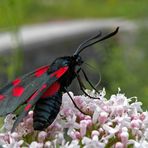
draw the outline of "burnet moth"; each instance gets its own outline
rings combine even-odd
[[[80,72],[82,72],[86,81],[87,81],[94,90],[95,88],[91,83],[87,77],[85,72],[81,66],[84,62],[81,57],[80,54],[83,50],[92,45],[98,42],[102,41],[111,37],[115,35],[118,31],[119,27],[117,27],[115,31],[104,36],[102,36],[101,32],[94,36],[81,43],[77,49],[72,56],[68,56],[60,57],[54,60],[50,65],[44,66],[38,69],[23,76],[19,77],[2,88],[0,90],[0,116],[4,116],[17,110],[19,106],[25,105],[23,112],[21,112],[14,123],[13,127],[11,131],[12,133],[16,127],[22,120],[27,114],[30,110],[34,109],[33,120],[33,126],[35,130],[45,130],[48,126],[52,124],[60,110],[60,108],[62,101],[62,95],[65,91],[69,96],[77,109],[82,112],[77,106],[67,90],[67,88],[72,82],[75,78],[77,79],[81,89],[85,95],[90,96],[88,97],[94,98],[85,92],[84,85],[80,77]]]

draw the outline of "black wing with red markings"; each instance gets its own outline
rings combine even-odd
[[[49,70],[49,65],[42,67],[30,73],[25,75],[22,77],[18,78],[5,86],[5,87],[0,90],[0,116],[2,116],[12,112],[16,110],[18,106],[19,106],[27,102],[27,107],[26,105],[25,110],[28,111],[41,96],[52,84],[56,81],[67,71],[68,67],[62,67],[56,71],[50,74],[47,73],[48,68]]]

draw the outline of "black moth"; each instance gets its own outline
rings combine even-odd
[[[17,125],[18,125],[31,109],[34,109],[33,120],[33,126],[35,130],[43,130],[49,126],[55,119],[60,110],[60,108],[62,101],[62,93],[67,92],[67,93],[73,102],[76,108],[82,112],[77,106],[68,92],[67,88],[75,78],[77,78],[80,88],[84,93],[86,95],[92,98],[95,98],[88,95],[84,90],[84,86],[79,75],[80,72],[82,72],[86,80],[94,90],[95,88],[88,79],[86,74],[82,68],[83,61],[80,54],[84,49],[98,42],[102,41],[111,37],[118,32],[119,27],[117,27],[115,31],[106,35],[102,37],[101,32],[98,34],[81,43],[75,52],[72,56],[66,56],[55,59],[51,65],[44,66],[34,71],[16,79],[8,84],[0,90],[0,116],[3,116],[13,112],[20,106],[25,104],[24,110],[18,117],[13,126],[12,133]]]

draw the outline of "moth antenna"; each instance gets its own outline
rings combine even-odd
[[[86,48],[93,45],[93,44],[97,44],[96,43],[107,39],[115,35],[115,33],[116,35],[119,29],[119,27],[117,27],[116,30],[108,34],[100,39],[99,39],[101,35],[101,32],[93,37],[92,37],[89,39],[85,41],[81,44],[79,46],[74,54],[74,55],[78,55]]]
[[[89,42],[95,39],[100,37],[102,34],[102,32],[100,32],[95,35],[84,41],[79,45],[74,54],[74,55],[78,55],[79,50],[82,48],[83,48],[84,45]]]

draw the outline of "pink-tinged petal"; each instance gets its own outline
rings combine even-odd
[[[115,148],[124,148],[124,144],[120,142],[118,142],[115,144]]]
[[[76,114],[79,119],[82,120],[85,118],[85,115],[80,112],[76,112],[78,113]]]
[[[80,123],[80,132],[82,138],[86,133],[87,125],[87,124],[86,120],[81,120]]]
[[[92,122],[95,124],[97,122],[99,115],[101,111],[100,107],[96,107],[96,108],[93,115]]]
[[[91,116],[87,115],[83,118],[86,120],[91,120]]]
[[[27,126],[33,126],[33,118],[29,118],[28,119],[27,118],[25,122]]]
[[[35,141],[33,141],[29,146],[29,148],[43,148],[43,143],[39,143]]]
[[[39,131],[38,137],[38,141],[41,143],[43,143],[47,136],[47,133],[45,131],[41,131],[40,133]]]
[[[98,141],[99,139],[100,138],[96,135],[92,136],[92,138],[93,141]]]
[[[44,148],[48,148],[52,147],[53,143],[52,145],[52,142],[48,141],[44,144]]]
[[[133,128],[136,129],[134,128],[139,129],[141,127],[142,121],[138,119],[136,120],[132,120],[131,123],[131,128]]]
[[[118,115],[122,115],[124,112],[124,107],[121,105],[120,105],[116,107],[116,114]]]
[[[104,112],[101,112],[99,116],[98,120],[100,124],[104,124],[108,119],[108,113]]]
[[[91,142],[91,139],[87,137],[83,137],[82,142],[83,145],[86,145]]]
[[[16,140],[20,138],[19,134],[17,132],[13,132],[11,135],[15,140],[16,138]]]
[[[97,137],[101,134],[96,130],[93,130],[91,134],[92,140],[97,141],[99,140],[99,137]]]
[[[75,134],[76,139],[80,139],[81,137],[81,136],[80,132],[76,131]]]
[[[33,111],[29,111],[28,113],[28,117],[32,118],[33,116]]]
[[[143,113],[145,112],[141,113],[139,118],[141,118],[139,119],[143,121],[145,118],[145,114]]]
[[[102,126],[105,131],[111,134],[114,134],[119,131],[119,127],[115,127],[115,128],[108,126],[110,125],[104,124],[102,125],[104,126]]]
[[[122,132],[120,135],[121,142],[125,145],[127,144],[129,136],[129,133],[127,132]]]
[[[84,102],[83,101],[81,97],[82,96],[75,96],[74,99],[75,103],[80,105]]]
[[[95,130],[93,130],[91,134],[92,137],[95,135],[99,136],[100,135],[99,131]]]

